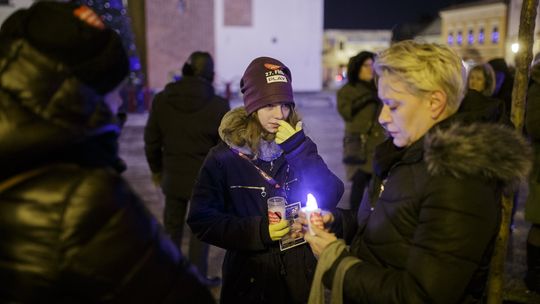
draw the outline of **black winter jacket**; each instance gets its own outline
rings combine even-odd
[[[163,190],[166,195],[185,199],[189,199],[198,172],[210,148],[219,142],[218,129],[222,117],[229,109],[228,101],[216,95],[211,83],[201,77],[187,76],[176,82],[168,84],[154,99],[146,127],[144,136],[146,156],[152,173],[162,173],[162,184]]]
[[[160,225],[117,172],[119,162],[116,153],[116,141],[118,130],[102,97],[83,85],[61,64],[46,57],[23,40],[2,40],[0,44],[0,280],[0,303],[146,303],[213,302],[210,294],[191,274],[188,263],[162,231]]]
[[[337,259],[332,268],[324,277],[326,286],[330,286],[336,267],[347,254],[357,257],[362,262],[350,268],[345,275],[344,296],[349,303],[468,303],[477,301],[482,296],[487,276],[487,271],[500,221],[502,185],[514,183],[526,177],[530,166],[530,149],[524,140],[507,127],[493,124],[451,125],[449,120],[432,129],[427,135],[406,149],[395,149],[390,139],[378,147],[375,160],[376,174],[370,196],[364,196],[359,214],[360,229],[352,243],[350,253],[346,253]]]
[[[251,162],[241,157],[225,143],[221,143],[212,149],[205,160],[193,192],[188,222],[192,230],[201,240],[227,250],[223,266],[223,282],[221,298],[222,303],[299,303],[306,302],[316,262],[309,246],[305,244],[280,252],[278,242],[270,239],[268,228],[267,199],[277,195],[282,196],[282,191],[273,187],[260,175]],[[321,208],[328,210],[334,210],[343,192],[343,184],[328,168],[318,153],[315,145],[302,131],[296,134],[281,145],[284,152],[280,155],[281,149],[275,150],[275,156],[264,161],[262,156],[253,162],[259,167],[274,178],[285,190],[288,203],[301,202],[304,207],[307,193],[312,193],[317,199]],[[238,121],[246,120],[246,112],[241,108],[233,110],[237,115],[231,120],[224,119],[222,124],[240,125]],[[273,153],[261,153],[269,156]]]

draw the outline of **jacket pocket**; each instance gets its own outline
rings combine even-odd
[[[260,191],[261,197],[266,197],[267,193],[265,187],[251,186],[234,185],[229,187],[231,188],[229,189],[245,189],[256,190]]]

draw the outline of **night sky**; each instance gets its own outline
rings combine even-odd
[[[374,0],[370,1],[360,0],[324,0],[324,29],[391,29],[405,22],[418,22],[430,17],[436,17],[439,10],[448,7],[452,5],[476,1],[474,0]]]

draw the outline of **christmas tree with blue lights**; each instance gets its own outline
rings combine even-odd
[[[135,111],[140,112],[145,110],[144,93],[144,76],[135,43],[133,32],[131,26],[131,22],[126,9],[122,0],[79,0],[78,3],[88,6],[97,13],[108,27],[114,29],[121,37],[124,47],[129,57],[130,68],[128,88],[123,92],[124,104],[119,111]]]

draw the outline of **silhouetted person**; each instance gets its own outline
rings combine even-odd
[[[510,71],[504,58],[496,58],[488,61],[495,73],[496,83],[494,92],[492,97],[502,100],[504,104],[504,112],[507,117],[507,121],[510,121],[510,117],[512,104],[512,93],[514,80],[514,76]]]
[[[146,157],[153,175],[154,182],[161,186],[166,198],[164,214],[164,222],[165,228],[177,246],[181,247],[187,209],[193,186],[197,175],[206,155],[212,147],[219,142],[218,129],[222,117],[229,109],[228,101],[216,95],[212,84],[214,77],[214,66],[212,58],[208,52],[193,52],[182,68],[183,76],[180,80],[170,83],[154,98],[144,134]],[[194,237],[190,237],[189,258],[197,267],[203,280],[209,285],[219,284],[219,279],[214,277],[211,281],[207,277],[207,267],[208,245]]]
[[[534,149],[534,160],[533,169],[529,178],[529,191],[525,207],[525,219],[532,224],[528,234],[527,243],[527,273],[525,279],[526,286],[530,290],[540,293],[540,62],[536,61],[531,70],[531,81],[527,96],[525,124],[526,130]]]
[[[113,30],[106,28],[99,17],[87,7],[69,3],[39,2],[26,9],[17,11],[7,19],[0,30],[0,185],[0,303],[213,303],[212,297],[191,271],[187,260],[179,252],[141,201],[119,174],[122,167],[117,156],[117,137],[119,128],[108,105],[117,104],[118,93],[128,72],[128,60],[119,36]]]

